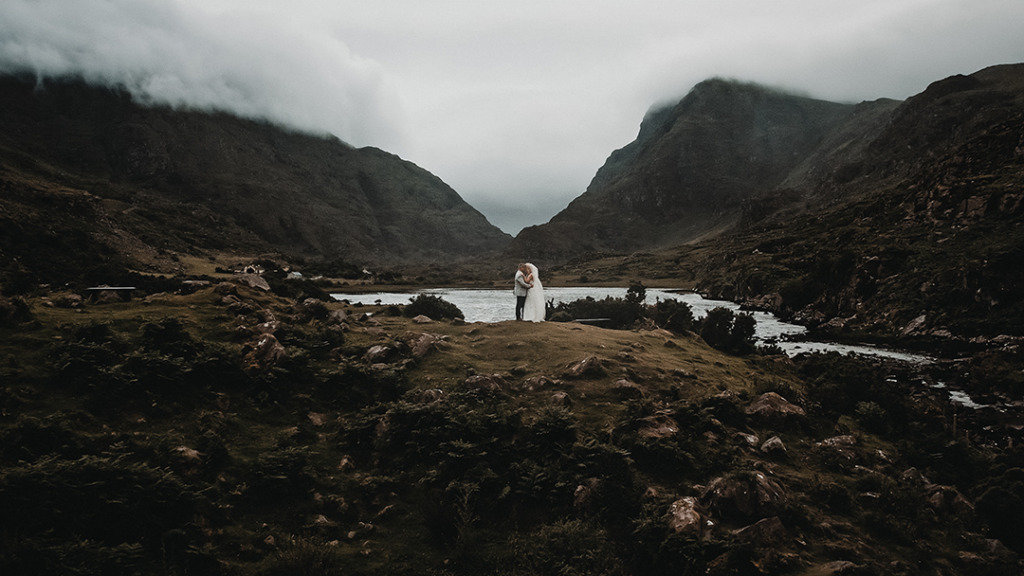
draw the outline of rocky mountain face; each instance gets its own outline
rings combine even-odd
[[[613,153],[595,176],[587,190],[547,224],[525,229],[515,240],[512,250],[536,258],[554,258],[591,251],[630,250],[681,243],[735,223],[741,213],[740,206],[749,198],[782,185],[795,172],[814,172],[803,164],[830,133],[842,127],[859,111],[853,106],[790,95],[756,85],[715,79],[700,83],[676,105],[654,110],[646,116],[636,140]]]
[[[73,80],[39,84],[24,78],[0,78],[0,178],[5,260],[18,258],[33,266],[54,267],[39,259],[62,258],[62,254],[33,254],[33,246],[46,246],[94,260],[121,256],[129,262],[154,262],[169,253],[203,253],[211,251],[271,252],[361,262],[419,262],[477,255],[503,247],[509,239],[436,176],[396,156],[374,148],[356,149],[332,137],[313,136],[223,114],[141,106],[123,92],[89,86]]]
[[[884,100],[854,106],[777,185],[744,199],[736,227],[714,237],[635,258],[650,261],[634,271],[639,275],[649,270],[691,280],[700,291],[769,310],[827,330],[947,339],[1024,335],[1024,210],[1024,64],[991,67],[967,76],[956,76],[933,83],[925,91],[900,103]],[[612,269],[602,275],[622,275]]]

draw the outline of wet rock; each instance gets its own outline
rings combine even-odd
[[[385,361],[394,351],[392,347],[384,345],[373,345],[363,354],[363,360],[370,364],[381,363]]]
[[[568,366],[565,376],[569,378],[579,379],[584,378],[595,378],[600,377],[606,374],[606,370],[603,364],[599,358],[595,356],[589,356]]]
[[[801,419],[805,416],[805,412],[803,408],[789,402],[785,398],[774,392],[768,392],[760,396],[745,409],[745,413],[767,422],[781,423]]]
[[[261,276],[254,274],[242,274],[234,276],[234,281],[240,284],[256,289],[264,291],[270,291],[271,289],[266,280]]]
[[[425,315],[418,315],[412,318],[412,322],[419,324],[433,323],[433,320]]]
[[[787,452],[787,449],[782,440],[777,436],[773,436],[764,442],[760,448],[761,452],[773,457],[778,457],[785,456]]]
[[[563,391],[557,391],[551,395],[552,403],[556,406],[568,408],[572,406],[572,401],[567,393]]]
[[[740,529],[733,533],[739,541],[758,547],[771,546],[786,543],[789,539],[789,534],[778,517],[773,516],[769,518],[765,518],[753,524]]]
[[[712,524],[695,498],[691,496],[686,496],[675,501],[669,506],[668,515],[668,526],[670,531],[677,534],[688,534],[700,538]]]
[[[628,379],[619,379],[614,383],[610,389],[613,394],[618,398],[622,400],[635,399],[641,398],[645,395],[643,390],[640,386]]]
[[[782,485],[762,472],[756,471],[740,472],[717,478],[710,482],[701,495],[701,500],[711,510],[728,517],[747,517],[770,514],[782,509],[788,503],[788,497]]]

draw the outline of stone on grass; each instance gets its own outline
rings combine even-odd
[[[572,402],[569,396],[566,392],[562,391],[558,391],[553,393],[551,397],[552,401],[555,406],[563,407],[567,408],[572,406]]]
[[[270,291],[271,287],[263,277],[255,274],[241,274],[234,277],[235,281],[240,284],[264,291]]]
[[[419,324],[433,323],[433,320],[427,316],[422,314],[416,316],[412,318],[412,322]]]
[[[612,385],[611,390],[618,398],[624,400],[640,398],[644,396],[644,392],[642,388],[632,381],[623,378],[618,380]]]
[[[677,534],[688,534],[700,538],[712,524],[695,498],[690,495],[676,500],[669,506],[668,515],[668,526],[670,531]]]
[[[787,453],[787,449],[782,440],[777,436],[773,436],[763,443],[760,449],[762,452],[770,456],[782,456]]]
[[[287,359],[288,355],[285,349],[272,334],[264,334],[259,337],[252,350],[245,357],[245,365],[248,371],[259,371],[263,372],[268,370],[282,361]]]
[[[776,512],[783,508],[788,501],[788,496],[780,483],[758,470],[735,473],[712,480],[701,494],[701,500],[709,509],[727,517],[741,517],[762,516]]]
[[[582,378],[594,378],[604,376],[607,371],[599,358],[595,356],[590,356],[569,365],[566,372],[566,377],[579,379]]]
[[[780,422],[802,418],[806,415],[804,409],[796,405],[789,402],[784,398],[775,392],[767,392],[759,397],[745,409],[746,414],[757,417],[765,421]]]
[[[363,357],[364,361],[371,364],[380,363],[387,359],[394,350],[392,347],[383,345],[373,345],[364,353]]]

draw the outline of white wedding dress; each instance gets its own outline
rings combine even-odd
[[[523,315],[523,319],[527,321],[538,322],[544,321],[546,313],[545,306],[546,303],[542,285],[537,267],[529,263],[527,264],[533,276],[533,286],[528,290],[524,307]]]

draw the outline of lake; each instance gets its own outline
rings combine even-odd
[[[335,293],[331,295],[336,299],[354,303],[387,305],[406,304],[418,293],[439,296],[459,307],[465,315],[465,321],[491,323],[514,319],[515,299],[510,290],[490,289],[432,288],[408,293],[398,292],[382,292],[355,294]],[[853,345],[797,340],[792,339],[807,333],[807,328],[783,321],[768,312],[755,311],[751,313],[757,321],[755,336],[759,342],[776,344],[790,356],[805,352],[823,352],[832,351],[890,358],[916,363],[925,363],[933,361],[930,357],[889,349],[864,345]],[[714,307],[723,307],[736,311],[740,310],[739,305],[730,301],[706,299],[695,293],[648,288],[646,292],[646,303],[651,304],[658,300],[674,299],[687,303],[691,307],[696,318],[702,318]],[[599,300],[609,296],[622,298],[626,295],[626,287],[544,287],[545,299],[559,303],[589,297]]]

